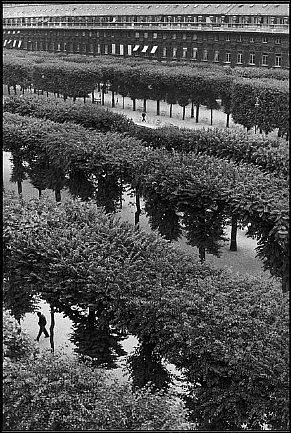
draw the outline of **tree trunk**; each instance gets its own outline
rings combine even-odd
[[[147,101],[145,98],[143,101],[143,109],[146,114],[147,106]]]
[[[10,95],[10,86],[8,84],[7,87],[8,95]]]
[[[139,217],[141,212],[140,201],[140,195],[136,190],[136,204],[135,221],[135,225],[139,224]]]
[[[206,256],[206,254],[205,247],[199,247],[199,258],[201,263],[205,262]]]
[[[237,251],[237,217],[234,215],[232,215],[231,224],[231,236],[230,251]]]
[[[39,197],[40,198],[42,194],[42,190],[40,189],[38,189]]]
[[[97,89],[99,93],[101,89],[99,81],[97,84]]]
[[[55,323],[54,312],[54,308],[51,304],[50,310],[51,309],[50,315],[51,317],[50,334],[50,341],[51,351],[53,354],[54,350],[54,331]]]
[[[194,103],[192,100],[191,107],[191,118],[194,118]]]
[[[133,111],[136,111],[136,99],[134,98],[132,98],[133,106]]]
[[[157,113],[155,114],[160,115],[160,100],[157,100]]]
[[[22,91],[23,96],[24,95],[25,89],[23,86]]]
[[[34,87],[33,92],[35,95],[37,92],[37,91]]]
[[[14,92],[15,96],[17,94],[17,90],[16,85],[13,85]]]
[[[49,92],[46,92],[47,98],[49,96]]]
[[[76,97],[74,95],[73,99],[73,103],[77,102],[76,101]]]
[[[213,110],[211,107],[210,112],[210,121],[211,119],[210,124],[213,125]]]
[[[122,99],[123,97],[123,108],[124,110],[125,97],[123,95]]]
[[[170,118],[172,118],[172,108],[173,104],[170,104]]]
[[[185,114],[186,106],[183,106],[183,113],[182,120],[185,120]]]
[[[66,101],[68,96],[65,94],[63,96],[64,101]]]
[[[200,122],[199,121],[199,112],[200,104],[197,104],[196,107],[196,123]]]
[[[229,128],[230,117],[230,113],[227,113],[226,116],[226,127]]]
[[[115,106],[114,94],[114,90],[112,90],[112,108],[116,107]]]
[[[103,84],[102,89],[102,106],[104,106],[105,91],[105,88]]]
[[[57,98],[61,97],[60,96],[60,93],[58,91],[57,93]]]
[[[21,195],[22,193],[22,181],[18,180],[17,183],[18,194]]]
[[[55,191],[55,196],[56,202],[61,202],[61,190],[57,189]]]
[[[95,102],[94,95],[94,89],[92,92],[92,104],[96,103]]]
[[[84,103],[85,105],[86,102],[86,96],[83,97]]]

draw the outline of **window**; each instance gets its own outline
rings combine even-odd
[[[219,62],[219,51],[215,51],[214,54],[214,62]]]
[[[250,38],[250,43],[254,43],[254,37],[252,35]]]
[[[277,44],[281,44],[281,37],[277,36],[275,40],[276,45]]]
[[[146,31],[144,34],[144,38],[148,38],[148,33]]]
[[[214,41],[219,41],[219,36],[220,35],[216,34],[214,36]]]
[[[173,47],[172,56],[174,58],[178,57],[177,56],[177,48],[175,47]]]
[[[208,50],[204,49],[203,52],[203,61],[208,61]]]
[[[197,48],[193,48],[192,51],[192,58],[195,60],[197,60],[197,56],[198,50]]]
[[[268,55],[266,54],[262,54],[262,66],[268,66]]]
[[[275,67],[281,67],[281,62],[282,58],[281,54],[276,54],[275,57]]]
[[[153,39],[157,39],[157,33],[153,33]]]
[[[111,50],[112,54],[116,54],[116,44],[112,44],[112,49]]]
[[[128,45],[128,50],[127,48],[128,55],[132,55],[132,45]]]
[[[163,35],[163,39],[166,39],[167,36],[164,32]]]
[[[207,34],[203,34],[203,40],[206,41],[208,40],[208,38]]]
[[[167,48],[165,47],[163,47],[163,57],[166,57],[167,55]]]
[[[194,33],[192,38],[193,40],[197,40],[197,35],[198,34]]]
[[[230,41],[230,35],[227,34],[226,37],[226,41]]]
[[[237,37],[237,42],[242,42],[242,36],[240,33]]]
[[[183,58],[187,58],[187,48],[184,47],[183,50],[182,56]]]
[[[91,43],[89,43],[89,52],[92,53],[93,53],[93,44]]]
[[[173,33],[172,35],[172,39],[176,39],[176,33]]]
[[[250,53],[250,57],[249,64],[251,65],[255,65],[255,53],[251,52],[253,53]]]
[[[268,42],[268,38],[265,36],[263,36],[262,41],[262,43],[267,43]]]
[[[237,54],[237,64],[242,64],[242,53],[240,52],[238,53]]]
[[[182,37],[184,41],[185,40],[187,39],[187,36],[184,32]]]
[[[124,55],[124,48],[123,44],[120,44],[119,51],[120,55]]]
[[[226,55],[225,63],[230,63],[231,61],[231,53],[227,52]]]
[[[135,34],[135,38],[139,38],[139,32],[136,32]]]
[[[108,46],[106,43],[104,46],[104,54],[108,54]]]

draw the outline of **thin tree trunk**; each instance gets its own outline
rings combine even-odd
[[[226,116],[226,127],[229,128],[230,117],[230,113],[227,113]]]
[[[74,95],[73,99],[73,103],[77,102],[76,101],[76,97]]]
[[[16,85],[13,85],[14,92],[15,96],[17,94],[17,90]]]
[[[40,198],[42,194],[42,190],[40,189],[38,189],[39,197]]]
[[[140,195],[136,190],[136,204],[135,221],[135,225],[139,224],[139,217],[141,212],[140,201]]]
[[[134,98],[132,98],[133,106],[133,111],[136,111],[136,99]]]
[[[49,96],[49,92],[46,92],[47,98]]]
[[[160,115],[160,100],[157,100],[157,111],[156,115]]]
[[[122,98],[123,98],[123,108],[124,110],[125,99],[124,95]]]
[[[22,91],[23,96],[24,95],[25,89],[23,86]]]
[[[194,103],[192,100],[191,107],[191,118],[194,118]]]
[[[234,215],[232,215],[231,224],[231,236],[230,251],[237,251],[237,217]]]
[[[55,323],[54,312],[54,308],[51,304],[50,311],[51,320],[50,331],[50,341],[51,351],[53,354],[54,350],[54,331]]]
[[[57,189],[55,191],[55,196],[56,202],[61,202],[61,190]]]
[[[213,110],[211,107],[210,112],[210,120],[211,120],[210,124],[213,125]]]
[[[95,101],[94,94],[94,89],[92,92],[92,102],[94,105]]]
[[[143,101],[143,109],[146,114],[147,108],[147,101],[145,98]]]
[[[97,89],[99,93],[101,89],[99,81],[97,84]]]
[[[170,118],[172,118],[172,108],[173,104],[170,104]]]
[[[8,95],[10,95],[10,86],[8,84],[7,87]]]
[[[105,88],[103,84],[102,89],[102,93],[101,91],[102,97],[102,106],[104,106],[105,101],[104,103],[105,95]]]
[[[42,96],[44,94],[44,90],[42,88],[41,93]]]
[[[116,107],[115,106],[114,94],[114,90],[110,91],[112,92],[112,108]]]
[[[183,113],[182,120],[185,120],[185,114],[186,106],[183,106]]]
[[[197,104],[196,107],[196,123],[200,122],[199,121],[199,112],[200,104]]]
[[[84,105],[86,102],[86,96],[83,97],[84,101]]]
[[[17,183],[18,194],[21,195],[22,193],[22,181],[18,180]]]

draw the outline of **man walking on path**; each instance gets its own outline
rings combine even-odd
[[[41,337],[42,331],[45,335],[45,338],[48,338],[49,336],[48,331],[47,333],[46,326],[45,328],[47,322],[45,317],[41,312],[37,312],[38,318],[39,316],[39,321],[38,323],[40,328],[39,331],[38,335],[36,339],[36,341],[39,341],[40,335]]]
[[[146,114],[145,112],[142,112],[142,122],[146,121],[145,120]]]

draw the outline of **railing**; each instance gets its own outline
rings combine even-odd
[[[57,22],[40,22],[38,23],[28,23],[24,24],[20,23],[14,24],[4,24],[2,28],[12,28],[16,27],[29,28],[31,27],[36,28],[61,28],[96,29],[102,28],[103,29],[128,29],[143,30],[147,29],[156,30],[187,30],[191,29],[196,30],[206,30],[225,31],[230,32],[234,31],[245,32],[269,32],[274,33],[278,32],[283,33],[289,33],[289,24],[230,24],[226,23],[222,24],[216,23],[164,23],[162,22],[158,23],[128,22],[124,23],[120,22],[104,23],[79,23]]]

